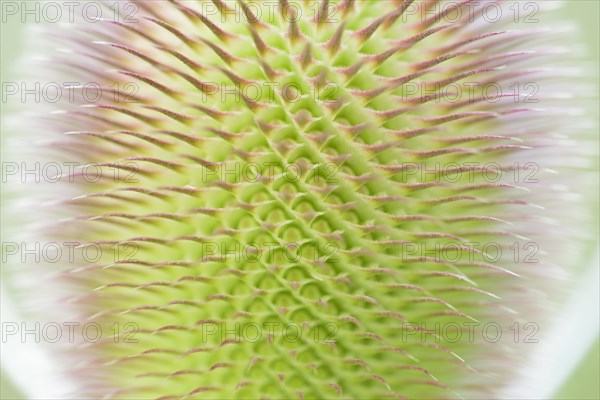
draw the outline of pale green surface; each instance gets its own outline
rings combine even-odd
[[[9,400],[18,399],[20,400],[24,398],[12,383],[12,382],[7,379],[3,372],[1,373],[0,380],[0,399],[5,400]]]
[[[570,379],[561,389],[555,398],[560,400],[573,399],[600,399],[600,383],[599,379],[600,373],[600,341],[596,341],[585,358],[573,372]]]
[[[11,66],[17,55],[21,40],[22,26],[17,23],[0,24],[0,82],[7,82],[14,72]],[[0,400],[24,399],[22,395],[8,378],[2,369],[0,369]],[[4,116],[7,111],[5,104],[0,103],[0,118]],[[4,135],[0,131],[0,143],[4,144]],[[3,208],[0,207],[1,220],[4,221],[4,215]],[[0,186],[0,199],[5,200],[2,194],[1,185]]]
[[[558,393],[555,399],[600,399],[600,392],[598,380],[600,373],[599,359],[600,355],[600,346],[597,340],[587,356],[573,373],[570,379]],[[596,0],[585,0],[574,1],[570,0],[562,14],[577,21],[584,31],[590,53],[596,61],[599,57],[599,45],[600,41],[598,27],[598,21],[600,17],[600,3]],[[20,46],[22,26],[17,23],[1,25],[0,42],[1,55],[0,60],[0,75],[3,82],[7,81],[15,71],[11,69],[12,64],[16,57]],[[5,377],[2,372],[0,399],[18,399],[22,398],[11,383]],[[3,115],[8,111],[3,103],[1,111]],[[596,315],[590,318],[598,318]],[[4,142],[4,136],[1,141]]]
[[[597,339],[586,357],[574,371],[555,397],[557,399],[600,399],[600,343]],[[598,22],[600,18],[600,3],[596,0],[589,1],[570,1],[564,13],[577,22],[584,32],[590,54],[598,65],[600,50],[600,35]],[[597,67],[595,71],[596,77],[596,86],[598,83],[598,71]],[[598,113],[598,99],[596,99],[596,105],[595,109]],[[598,318],[598,316],[591,316],[591,318]],[[595,218],[597,222],[598,217],[596,214]]]
[[[574,371],[555,397],[557,399],[600,399],[600,341],[597,339],[586,357]],[[600,49],[600,36],[598,20],[600,19],[600,3],[596,0],[589,1],[570,1],[566,13],[570,17],[578,22],[580,26],[584,31],[590,54],[598,64]],[[598,99],[596,99],[596,112],[598,112]],[[596,76],[596,85],[598,82],[598,76]],[[598,316],[591,316],[591,318],[598,318]],[[598,74],[597,68],[595,73]]]

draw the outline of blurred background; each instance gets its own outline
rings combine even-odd
[[[585,302],[595,302],[595,304],[582,304],[579,312],[585,313],[583,318],[579,317],[579,326],[572,326],[564,332],[571,334],[584,329],[596,339],[580,343],[577,337],[567,337],[557,343],[553,353],[554,360],[551,364],[556,371],[552,371],[550,376],[540,376],[540,385],[548,385],[553,391],[547,398],[558,399],[600,399],[600,338],[598,334],[598,305],[600,301],[598,290],[598,258],[590,261],[590,274],[579,278],[586,286],[587,296]],[[589,55],[588,59],[596,65],[590,69],[592,76],[588,78],[598,98],[599,74],[598,68],[600,57],[600,0],[570,0],[565,1],[561,9],[553,12],[549,17],[558,21],[570,21],[579,27],[581,43]],[[25,31],[27,23],[23,23],[17,18],[10,18],[0,15],[0,79],[2,83],[18,79],[18,72],[15,67],[15,61],[22,55],[20,51],[26,40]],[[0,399],[24,399],[18,388],[11,382],[2,368],[0,379]],[[10,105],[3,102],[0,105],[0,119],[15,111]],[[592,110],[596,110],[596,122],[600,111],[599,99],[595,98]],[[0,144],[5,142],[5,132],[1,132]],[[7,0],[0,0],[0,5]],[[596,212],[595,221],[599,220]],[[547,373],[540,370],[540,374]]]

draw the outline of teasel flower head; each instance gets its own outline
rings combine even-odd
[[[45,102],[15,141],[46,161],[61,164],[56,181],[24,185],[27,196],[16,202],[23,218],[18,229],[32,241],[72,243],[73,259],[18,269],[19,294],[32,312],[54,321],[73,322],[74,339],[54,347],[53,367],[75,385],[64,397],[113,399],[352,398],[497,398],[504,395],[511,382],[530,373],[525,367],[535,345],[522,339],[526,333],[543,332],[566,292],[566,277],[575,273],[588,238],[581,227],[584,213],[586,118],[576,111],[584,93],[578,83],[576,49],[570,48],[560,25],[524,24],[525,11],[515,19],[515,3],[460,1],[173,1],[120,2],[118,19],[110,3],[97,3],[107,17],[45,27],[38,78],[75,82],[59,102]],[[546,2],[539,2],[536,9],[542,22]],[[526,330],[515,342],[514,325]]]

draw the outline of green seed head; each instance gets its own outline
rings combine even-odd
[[[136,12],[130,17],[76,24],[57,40],[66,53],[54,53],[55,64],[75,81],[98,83],[100,99],[76,87],[76,104],[66,104],[45,129],[60,138],[60,160],[76,160],[80,165],[60,183],[65,190],[51,208],[49,236],[55,241],[81,243],[75,256],[44,285],[60,285],[61,319],[80,322],[75,337],[88,338],[65,346],[81,388],[75,397],[141,399],[324,398],[495,398],[522,363],[529,346],[514,338],[513,326],[543,325],[544,293],[551,292],[556,260],[546,222],[560,216],[562,192],[550,170],[559,164],[546,150],[557,145],[565,122],[543,82],[561,79],[557,70],[542,69],[557,58],[549,33],[539,34],[540,26],[516,25],[508,4],[423,1],[146,1],[134,3]]]

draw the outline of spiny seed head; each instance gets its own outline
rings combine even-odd
[[[545,68],[557,57],[551,34],[539,26],[515,25],[507,4],[501,2],[375,1],[172,1],[135,1],[136,14],[125,20],[80,21],[54,38],[56,46],[68,51],[51,54],[52,65],[73,81],[97,83],[102,97],[75,89],[76,101],[59,105],[40,133],[43,138],[58,138],[53,159],[73,160],[81,164],[62,179],[61,189],[45,207],[45,236],[59,242],[76,242],[95,254],[80,252],[43,286],[60,285],[61,319],[81,322],[79,342],[65,346],[81,389],[74,397],[142,399],[308,398],[493,398],[516,372],[528,347],[510,337],[508,327],[532,321],[543,324],[544,292],[550,291],[560,258],[544,223],[561,215],[563,194],[549,170],[562,162],[546,150],[566,154],[569,138],[558,139],[568,120],[540,82],[563,79],[562,70]],[[89,324],[99,328],[100,339],[84,340],[95,334],[82,331]],[[502,10],[496,20],[490,9]]]

